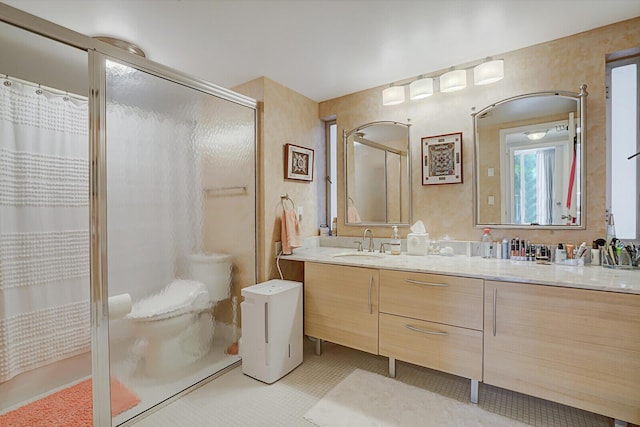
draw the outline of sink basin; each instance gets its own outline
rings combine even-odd
[[[332,258],[352,259],[371,260],[379,259],[384,257],[384,254],[372,252],[360,252],[355,251],[351,252],[347,252],[339,253],[332,255]]]

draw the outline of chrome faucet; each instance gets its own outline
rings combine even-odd
[[[373,235],[372,230],[367,228],[367,229],[364,230],[363,235],[363,240],[366,240],[367,232],[369,235],[369,242],[368,251],[370,252],[374,252],[374,246]]]

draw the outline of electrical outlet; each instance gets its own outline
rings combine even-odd
[[[275,242],[275,249],[276,255],[280,253],[282,249],[282,244],[279,240],[278,242]]]

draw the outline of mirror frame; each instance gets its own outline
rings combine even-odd
[[[388,226],[395,225],[401,227],[409,227],[412,223],[412,185],[411,134],[410,135],[411,124],[394,121],[376,121],[361,125],[349,131],[343,129],[343,178],[344,182],[343,186],[344,194],[344,224],[348,226]],[[347,222],[348,199],[347,176],[347,139],[355,133],[372,126],[384,124],[398,125],[406,127],[407,135],[407,174],[408,196],[408,222],[371,222],[363,221],[359,223],[351,223]]]
[[[586,103],[587,91],[587,84],[580,85],[580,93],[565,91],[543,91],[513,96],[494,103],[478,111],[472,112],[474,144],[473,157],[473,177],[474,181],[473,202],[473,219],[475,228],[483,228],[488,227],[498,229],[536,229],[559,230],[586,230],[586,147],[587,129],[586,125],[587,107]],[[488,224],[479,222],[479,160],[478,117],[498,106],[514,100],[542,96],[556,96],[575,99],[578,103],[580,110],[580,117],[579,121],[580,131],[580,142],[581,146],[580,155],[581,166],[580,171],[581,192],[579,197],[580,209],[580,225],[538,225],[516,224]]]

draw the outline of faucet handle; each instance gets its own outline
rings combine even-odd
[[[356,240],[353,242],[358,244],[357,251],[359,252],[363,252],[362,241],[358,240]]]
[[[380,253],[386,253],[385,250],[385,245],[389,245],[389,243],[381,242],[379,250]]]

